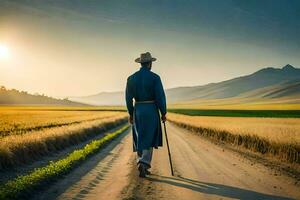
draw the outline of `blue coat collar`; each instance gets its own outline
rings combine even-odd
[[[150,71],[150,68],[146,67],[147,66],[143,66],[139,69],[141,70],[145,70]]]

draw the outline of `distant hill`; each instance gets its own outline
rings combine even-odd
[[[0,105],[2,104],[15,105],[19,104],[26,105],[24,104],[33,105],[53,105],[74,106],[86,106],[87,104],[80,103],[71,101],[67,99],[62,100],[53,98],[52,97],[48,97],[44,95],[34,95],[23,91],[19,91],[15,89],[7,89],[3,86],[0,86]]]
[[[101,92],[101,93],[94,95],[87,96],[81,97],[72,97],[70,98],[71,100],[76,102],[80,102],[92,105],[105,105],[103,106],[112,105],[122,105],[126,104],[123,102],[125,97],[125,96],[124,92]]]
[[[255,98],[291,98],[300,96],[299,83],[300,85],[300,69],[294,67],[289,64],[281,68],[274,68],[270,67],[262,69],[252,74],[216,83],[207,84],[207,85],[187,87],[179,87],[165,90],[166,92],[168,103],[175,103],[187,101],[191,101],[201,99],[219,99],[247,97],[254,99]],[[124,105],[124,92],[106,92],[84,97],[71,98],[72,100],[80,102],[89,103],[96,105]]]
[[[171,102],[183,101],[197,99],[201,98],[204,99],[214,99],[229,98],[238,96],[244,93],[274,85],[276,85],[288,81],[292,82],[300,78],[300,69],[295,68],[291,65],[287,65],[280,69],[276,68],[265,68],[254,73],[249,75],[240,77],[225,81],[217,83],[210,84],[202,86],[186,87],[169,89],[167,92],[168,97]]]
[[[296,80],[284,82],[270,86],[261,88],[244,93],[240,95],[239,96],[239,97],[246,98],[283,98],[300,97],[300,78],[297,80]]]

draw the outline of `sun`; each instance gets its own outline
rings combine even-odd
[[[0,60],[5,60],[9,58],[10,56],[10,51],[8,47],[6,45],[0,44]]]

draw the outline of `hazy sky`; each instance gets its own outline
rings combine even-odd
[[[0,0],[0,47],[5,47],[9,55],[2,57],[0,48],[0,84],[10,88],[42,93],[53,96],[77,96],[93,94],[103,91],[116,91],[124,89],[127,76],[139,68],[138,64],[133,61],[142,52],[149,51],[159,60],[153,64],[153,71],[160,74],[166,88],[190,85],[198,85],[220,81],[251,73],[263,67],[280,67],[288,63],[300,68],[300,1],[296,0],[153,0],[118,0]]]

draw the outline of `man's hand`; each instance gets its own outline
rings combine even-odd
[[[161,118],[162,122],[166,122],[167,120],[166,115],[162,115]]]
[[[133,116],[130,115],[129,119],[129,123],[132,124],[133,124]]]

